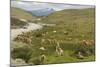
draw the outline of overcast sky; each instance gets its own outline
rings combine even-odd
[[[75,5],[69,4],[60,4],[50,3],[36,2],[32,2],[18,1],[11,1],[11,7],[16,7],[21,8],[25,10],[36,10],[46,8],[52,8],[57,11],[65,9],[78,9],[89,8],[93,8],[95,6],[91,5],[77,5],[73,4]]]

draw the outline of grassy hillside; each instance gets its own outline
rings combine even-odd
[[[29,21],[33,21],[37,18],[33,16],[29,13],[21,9],[17,8],[11,7],[11,16],[14,17],[21,19],[25,19]]]
[[[57,12],[54,13],[45,18],[44,18],[43,22],[46,23],[50,23],[57,24],[57,26],[53,28],[56,30],[62,31],[66,31],[69,32],[68,36],[75,38],[75,37],[78,38],[76,37],[83,38],[94,39],[94,32],[95,30],[94,29],[95,25],[94,27],[95,21],[94,23],[95,19],[94,9],[86,9],[76,10],[73,9],[69,10],[65,10]],[[82,37],[83,34],[84,37]]]
[[[22,42],[20,39],[21,44],[25,46],[22,47],[18,47],[18,46],[13,49],[12,53],[12,57],[13,59],[18,58],[20,58],[26,61],[26,63],[30,64],[41,64],[38,58],[39,58],[40,54],[43,53],[46,55],[47,59],[43,64],[58,63],[64,63],[75,62],[90,61],[94,61],[95,59],[95,43],[94,45],[95,34],[94,36],[95,28],[94,30],[95,26],[95,10],[94,8],[92,9],[78,9],[80,10],[74,9],[60,11],[53,13],[52,14],[47,16],[42,19],[42,23],[55,24],[56,24],[56,26],[50,27],[47,26],[40,30],[34,31],[33,31],[20,35],[22,37],[32,37],[32,45],[29,45],[29,43],[25,43],[22,39]],[[64,50],[64,55],[62,56],[57,56],[55,49],[57,43],[53,41],[55,40],[60,43],[60,47]],[[84,45],[82,41],[85,40],[88,42],[92,41],[94,42],[90,44],[92,45]],[[77,58],[78,52],[81,52],[84,58],[82,59]],[[46,49],[45,51],[41,51],[39,48],[41,47],[45,47]],[[43,39],[45,39],[46,41],[43,43],[41,43],[42,38]],[[52,40],[52,42],[50,44],[47,40],[48,39]],[[14,43],[16,47],[16,45],[18,45],[20,46],[19,43]],[[17,42],[18,42],[18,40],[14,40]],[[41,35],[44,34],[46,35]]]
[[[18,18],[11,17],[11,29],[14,28],[22,28],[23,26],[28,25],[27,22],[19,20]]]
[[[49,17],[44,18],[44,21],[50,21],[46,23],[59,23],[60,22],[61,24],[61,21],[67,23],[71,23],[69,22],[75,21],[72,23],[77,22],[78,19],[78,22],[85,22],[85,21],[88,22],[90,20],[93,22],[92,20],[94,20],[94,16],[95,18],[94,13],[95,9],[93,8],[89,8],[91,9],[72,9],[59,11],[55,12],[48,16]],[[86,20],[87,20],[89,20],[87,21]]]

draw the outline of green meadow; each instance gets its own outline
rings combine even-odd
[[[46,25],[41,29],[28,32],[24,33],[25,34],[20,34],[20,37],[31,37],[32,43],[31,41],[31,46],[30,44],[23,41],[24,40],[19,40],[15,38],[12,42],[11,40],[11,58],[15,61],[17,59],[22,59],[25,63],[23,64],[33,65],[46,64],[65,63],[82,62],[95,61],[95,27],[95,9],[93,8],[89,8],[87,9],[69,9],[55,12],[47,16],[43,17],[38,17],[42,19],[39,22],[39,23],[44,24],[56,24],[53,26],[46,26]],[[19,18],[23,18],[27,20],[32,22],[33,23],[38,23],[38,19],[37,22],[35,19],[39,18],[34,16],[20,9],[16,8],[11,8],[11,17],[15,16],[15,17]],[[59,42],[60,47],[64,50],[62,51],[64,51],[62,56],[58,56],[56,53],[56,47],[57,43],[55,42]],[[45,54],[46,58],[43,63],[39,59],[39,58],[41,54],[41,53]],[[92,45],[83,45],[85,44],[81,42],[84,40],[85,40],[89,42],[92,40],[94,42],[90,44]],[[16,23],[12,24],[12,26],[14,25],[18,26],[20,25],[24,25],[28,23],[24,22],[18,22],[20,23]],[[78,52],[81,52],[81,55],[84,57],[80,58],[78,55]],[[47,50],[43,50],[45,51],[38,49],[41,47],[43,47]],[[45,42],[42,43],[41,40],[44,39],[45,39]],[[10,23],[17,22],[17,20],[15,20]],[[51,41],[50,43],[48,40],[49,38]],[[13,61],[12,63],[14,63]]]

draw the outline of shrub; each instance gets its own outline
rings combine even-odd
[[[87,56],[95,54],[95,50],[93,45],[86,46],[82,45],[77,45],[77,47],[74,51],[74,54],[78,54],[78,52],[81,52],[83,56]]]
[[[20,58],[24,60],[25,60],[26,64],[30,58],[32,51],[31,49],[26,46],[22,47],[16,48],[11,52],[12,54],[11,53],[12,58],[16,59],[14,58]]]
[[[41,63],[40,59],[37,57],[33,58],[32,57],[29,61],[29,63],[31,63],[35,65],[40,65]]]

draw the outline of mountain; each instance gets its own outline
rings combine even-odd
[[[33,16],[47,16],[52,13],[56,11],[52,8],[43,8],[41,9],[29,11]]]

